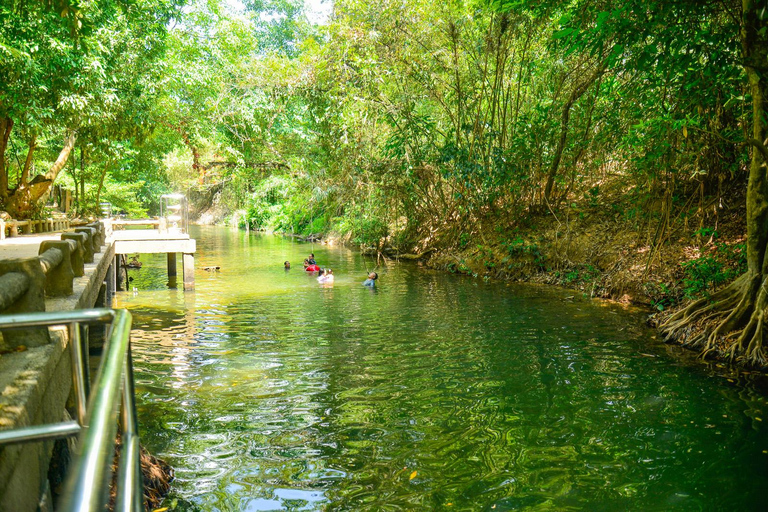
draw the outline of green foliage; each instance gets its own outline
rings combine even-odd
[[[162,55],[167,28],[173,18],[179,15],[180,0],[148,0],[128,5],[116,0],[36,2],[11,0],[0,5],[0,108],[0,123],[7,128],[8,146],[0,142],[0,202],[22,212],[30,202],[44,196],[44,190],[38,190],[35,196],[26,196],[24,191],[36,172],[44,173],[51,184],[57,178],[67,160],[79,153],[80,165],[69,170],[74,182],[81,184],[78,190],[83,193],[86,183],[98,187],[94,197],[98,197],[104,181],[102,172],[92,172],[94,162],[108,173],[115,169],[110,165],[117,154],[126,155],[131,152],[124,146],[142,142],[149,129],[147,120],[158,62]],[[22,159],[31,155],[30,174],[24,175]],[[88,211],[87,198],[81,197],[78,211]],[[76,144],[74,152],[69,144],[62,145],[63,138]]]
[[[663,311],[679,303],[680,298],[680,294],[674,291],[674,287],[662,282],[658,283],[653,282],[649,282],[644,284],[643,288],[645,293],[650,299],[651,307],[659,311]]]
[[[292,216],[286,209],[286,201],[295,192],[289,177],[273,175],[259,183],[252,195],[246,216],[247,221],[252,229],[266,229],[273,228],[276,222],[290,221]]]
[[[471,235],[468,233],[462,233],[459,237],[459,248],[461,249],[465,249],[468,245],[471,239]]]
[[[545,264],[546,258],[544,254],[542,254],[537,244],[533,243],[529,243],[524,239],[517,237],[518,238],[506,239],[501,239],[500,242],[501,246],[506,250],[507,254],[503,261],[506,262],[512,259],[516,259],[522,257],[530,258],[533,263],[539,268],[543,268]]]
[[[133,183],[114,182],[110,181],[107,185],[102,195],[101,199],[112,204],[115,212],[124,212],[129,218],[146,218],[148,214],[146,206],[146,201],[142,201],[141,195],[147,183],[141,181]]]
[[[707,295],[719,286],[731,281],[746,271],[747,265],[745,244],[736,244],[730,245],[716,241],[713,246],[704,254],[696,258],[683,263],[684,276],[682,281],[683,293],[686,298],[692,299]]]
[[[350,206],[345,212],[345,216],[337,221],[336,228],[340,233],[349,234],[352,241],[357,244],[368,247],[378,247],[381,241],[389,235],[389,227],[376,212],[370,204],[356,204]]]
[[[580,265],[572,268],[565,272],[558,272],[557,274],[562,284],[566,286],[573,286],[591,282],[600,275],[600,271],[592,265],[588,264],[586,265]]]

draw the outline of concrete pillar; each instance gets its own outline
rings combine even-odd
[[[42,255],[50,249],[56,249],[62,252],[62,258],[59,264],[49,269],[46,273],[46,282],[45,291],[48,296],[67,296],[73,294],[73,282],[75,275],[72,266],[72,255],[71,253],[74,242],[70,240],[54,240],[41,242],[38,254]]]
[[[94,228],[85,228],[75,228],[75,233],[85,234],[87,238],[83,241],[84,255],[83,255],[85,263],[94,263],[94,254],[96,250],[93,245]]]
[[[0,314],[7,314],[45,311],[45,276],[38,257],[33,258],[0,260],[0,275],[12,272],[25,274],[28,279],[23,283],[15,283],[23,287],[18,294],[13,294],[19,298],[0,312]],[[3,330],[2,335],[3,339],[0,349],[12,350],[21,345],[29,347],[36,347],[50,343],[50,336],[47,328],[32,328],[30,329],[23,329]]]
[[[112,225],[112,220],[111,218],[107,218],[102,220],[102,222],[104,229],[104,234],[105,238],[113,236],[112,235],[113,230]]]
[[[176,253],[167,253],[167,269],[168,277],[177,277],[177,268],[176,270],[177,262]]]
[[[68,213],[71,208],[73,201],[72,194],[70,190],[64,190],[64,197],[62,201],[62,206],[63,206],[62,210],[64,213]]]
[[[195,286],[194,271],[194,254],[190,253],[183,253],[183,290],[193,290]]]
[[[116,285],[116,289],[120,291],[124,291],[128,290],[127,268],[125,268],[126,256],[121,254],[115,256]]]
[[[76,247],[71,252],[71,262],[74,274],[77,277],[82,277],[84,274],[84,263],[86,262],[85,245],[88,235],[85,233],[79,233],[67,232],[61,234],[61,240],[71,240],[76,243]],[[91,261],[93,261],[93,256],[91,252]]]
[[[24,222],[22,225],[22,230],[24,234],[31,234],[32,232],[32,221],[26,220],[28,221],[22,221]]]
[[[106,303],[105,307],[110,308],[112,307],[113,299],[115,295],[116,287],[115,257],[108,268],[106,278],[107,288]]]
[[[123,286],[123,276],[121,273],[122,255],[116,254],[114,257],[113,264],[115,276],[115,291],[122,291],[126,289]]]
[[[106,235],[105,237],[104,227],[101,222],[96,221],[88,224],[87,227],[91,227],[95,230],[94,235],[94,252],[100,252],[102,247],[105,243]]]

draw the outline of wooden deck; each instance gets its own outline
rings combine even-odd
[[[159,253],[167,253],[168,279],[176,279],[176,253],[182,253],[183,285],[185,290],[194,289],[194,254],[196,250],[196,240],[191,239],[189,235],[180,233],[173,230],[161,231],[154,229],[131,229],[112,231],[112,238],[114,242],[116,255]]]

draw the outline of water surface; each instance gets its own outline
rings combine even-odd
[[[167,290],[164,256],[143,255],[144,268],[132,272],[134,291],[119,294],[118,306],[131,309],[141,434],[145,446],[175,466],[177,478],[166,504],[189,510],[763,510],[768,473],[768,408],[761,382],[749,376],[735,376],[678,358],[643,327],[644,315],[576,296],[569,290],[497,283],[429,271],[408,263],[380,265],[349,250],[218,228],[197,228],[196,291]],[[333,288],[322,288],[299,264],[312,250],[321,266],[332,266],[337,278]],[[361,286],[367,272],[376,267],[381,277],[375,291]],[[222,267],[218,273],[200,269],[210,264]],[[295,264],[289,273],[282,269],[285,259]]]

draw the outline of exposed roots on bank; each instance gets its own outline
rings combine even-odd
[[[144,494],[144,502],[147,510],[153,510],[160,506],[163,500],[170,490],[170,484],[174,478],[174,471],[168,463],[152,455],[142,446],[140,448],[140,463],[143,480]],[[115,509],[116,492],[116,480],[118,473],[118,465],[120,453],[122,449],[121,437],[118,436],[116,451],[112,467],[112,482],[110,488],[110,502],[107,510],[111,511]]]
[[[701,350],[701,357],[706,358],[717,355],[725,356],[747,366],[765,368],[768,364],[763,343],[766,332],[764,325],[766,309],[768,305],[768,289],[766,282],[761,275],[744,274],[729,285],[707,298],[700,299],[673,314],[665,321],[659,327],[667,342],[677,342],[684,346]]]

